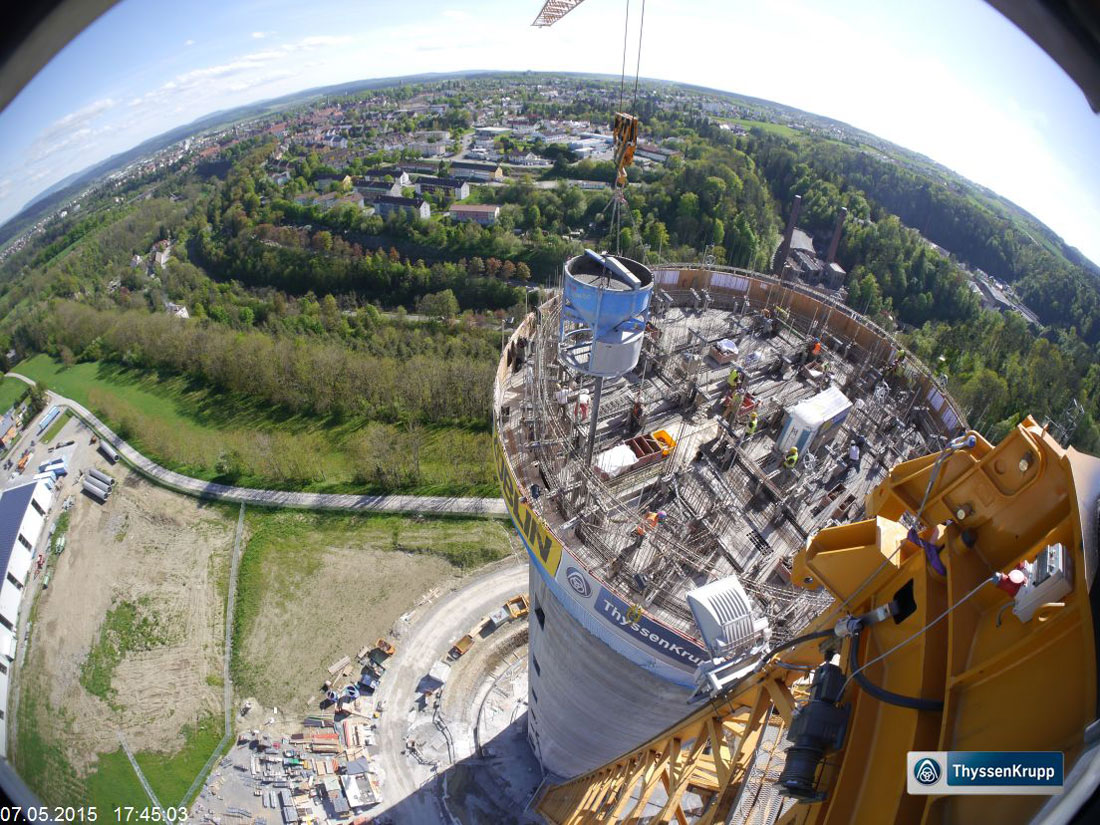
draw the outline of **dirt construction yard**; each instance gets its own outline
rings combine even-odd
[[[252,510],[246,515],[249,543],[245,553],[256,567],[252,580],[242,567],[241,586],[252,592],[257,602],[250,610],[235,683],[238,694],[256,699],[267,718],[276,706],[284,720],[298,722],[303,715],[318,711],[323,680],[330,679],[341,684],[358,679],[360,669],[354,658],[360,649],[396,628],[399,645],[402,619],[418,605],[463,583],[464,565],[455,563],[454,553],[477,552],[477,559],[458,558],[468,569],[496,559],[513,558],[507,529],[498,521],[416,520],[386,517],[342,516]],[[349,677],[329,676],[328,667],[346,655],[352,657]]]
[[[79,491],[79,482],[71,476],[57,500],[72,494],[74,503],[64,552],[52,560],[50,587],[39,594],[30,649],[24,668],[24,689],[37,690],[50,707],[63,711],[36,720],[55,742],[64,742],[68,760],[80,774],[91,768],[97,753],[118,749],[117,731],[122,730],[133,750],[175,751],[184,744],[181,728],[207,715],[221,713],[221,684],[225,599],[229,560],[236,524],[231,511],[157,488],[121,465],[109,466],[101,459],[94,464],[117,479],[113,493],[102,506]]]

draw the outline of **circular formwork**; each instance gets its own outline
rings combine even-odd
[[[802,508],[822,492],[809,482],[836,469],[811,458],[790,475],[774,471],[775,457],[740,441],[730,467],[712,463],[704,442],[687,423],[672,432],[677,445],[650,476],[629,486],[577,460],[586,429],[558,399],[563,385],[583,392],[585,377],[563,371],[558,332],[562,303],[556,295],[518,327],[508,346],[523,344],[524,360],[501,358],[495,388],[496,463],[505,502],[531,557],[532,581],[530,738],[543,764],[563,776],[601,764],[684,713],[697,665],[709,658],[684,598],[685,591],[718,577],[736,574],[772,622],[773,638],[788,638],[823,609],[829,599],[791,587],[784,576],[790,557],[813,531],[835,519],[852,520],[862,513],[862,499],[851,492],[812,517]],[[622,378],[626,405],[606,396],[596,432],[613,435],[627,417],[631,393],[662,403],[698,379],[681,365],[683,355],[728,334],[756,345],[756,325],[765,318],[789,347],[820,340],[855,401],[855,420],[875,436],[867,463],[880,472],[914,450],[928,453],[966,424],[963,415],[927,370],[913,359],[895,364],[901,348],[892,335],[824,292],[747,271],[668,266],[653,271],[653,310],[639,372]],[[669,522],[642,542],[644,581],[615,564],[630,552],[632,527],[661,502],[668,502]],[[898,421],[896,436],[883,429],[892,417]],[[722,372],[706,362],[708,381]]]

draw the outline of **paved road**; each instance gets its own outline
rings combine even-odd
[[[502,499],[488,498],[335,494],[266,490],[225,485],[189,477],[163,467],[143,455],[116,434],[92,413],[77,402],[48,391],[49,403],[70,409],[98,434],[101,439],[114,446],[126,463],[157,483],[181,493],[202,498],[266,506],[306,509],[320,509],[458,516],[507,517],[507,512]],[[33,384],[33,380],[13,371],[8,376]]]
[[[399,802],[399,822],[412,824],[443,822],[435,798],[429,793],[417,793],[418,781],[403,750],[409,722],[409,714],[417,700],[416,688],[433,663],[445,655],[463,628],[472,629],[478,622],[514,595],[528,592],[528,565],[517,561],[472,579],[468,584],[442,597],[421,614],[397,638],[398,650],[389,662],[375,698],[386,703],[378,734],[378,758],[384,772],[383,805],[371,813],[375,815]]]

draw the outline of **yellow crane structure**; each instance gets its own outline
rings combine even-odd
[[[681,721],[634,750],[589,773],[543,788],[533,805],[547,822],[563,824],[606,822],[779,822],[788,825],[852,825],[1031,822],[1047,796],[913,795],[907,792],[908,751],[1062,751],[1067,778],[1074,766],[1099,765],[1085,731],[1097,718],[1097,647],[1089,592],[1097,567],[1096,503],[1100,489],[1100,460],[1062,447],[1029,416],[994,447],[974,432],[957,438],[942,452],[899,463],[867,497],[867,520],[821,530],[796,557],[791,580],[804,588],[826,588],[836,600],[801,636],[753,661],[727,663],[733,675]]]

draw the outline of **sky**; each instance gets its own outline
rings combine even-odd
[[[1093,260],[1100,263],[1100,116],[1092,113],[1079,89],[1037,45],[981,0],[646,0],[641,76],[692,83],[774,101],[840,120],[927,156],[1024,207]],[[185,3],[123,0],[79,35],[48,64],[0,114],[0,223],[53,183],[158,134],[214,111],[318,86],[361,79],[464,70],[567,71],[620,74],[626,0],[588,0],[548,30],[530,27],[542,0],[417,0],[397,3],[392,0],[190,0]],[[631,0],[628,67],[634,72],[640,0]]]

